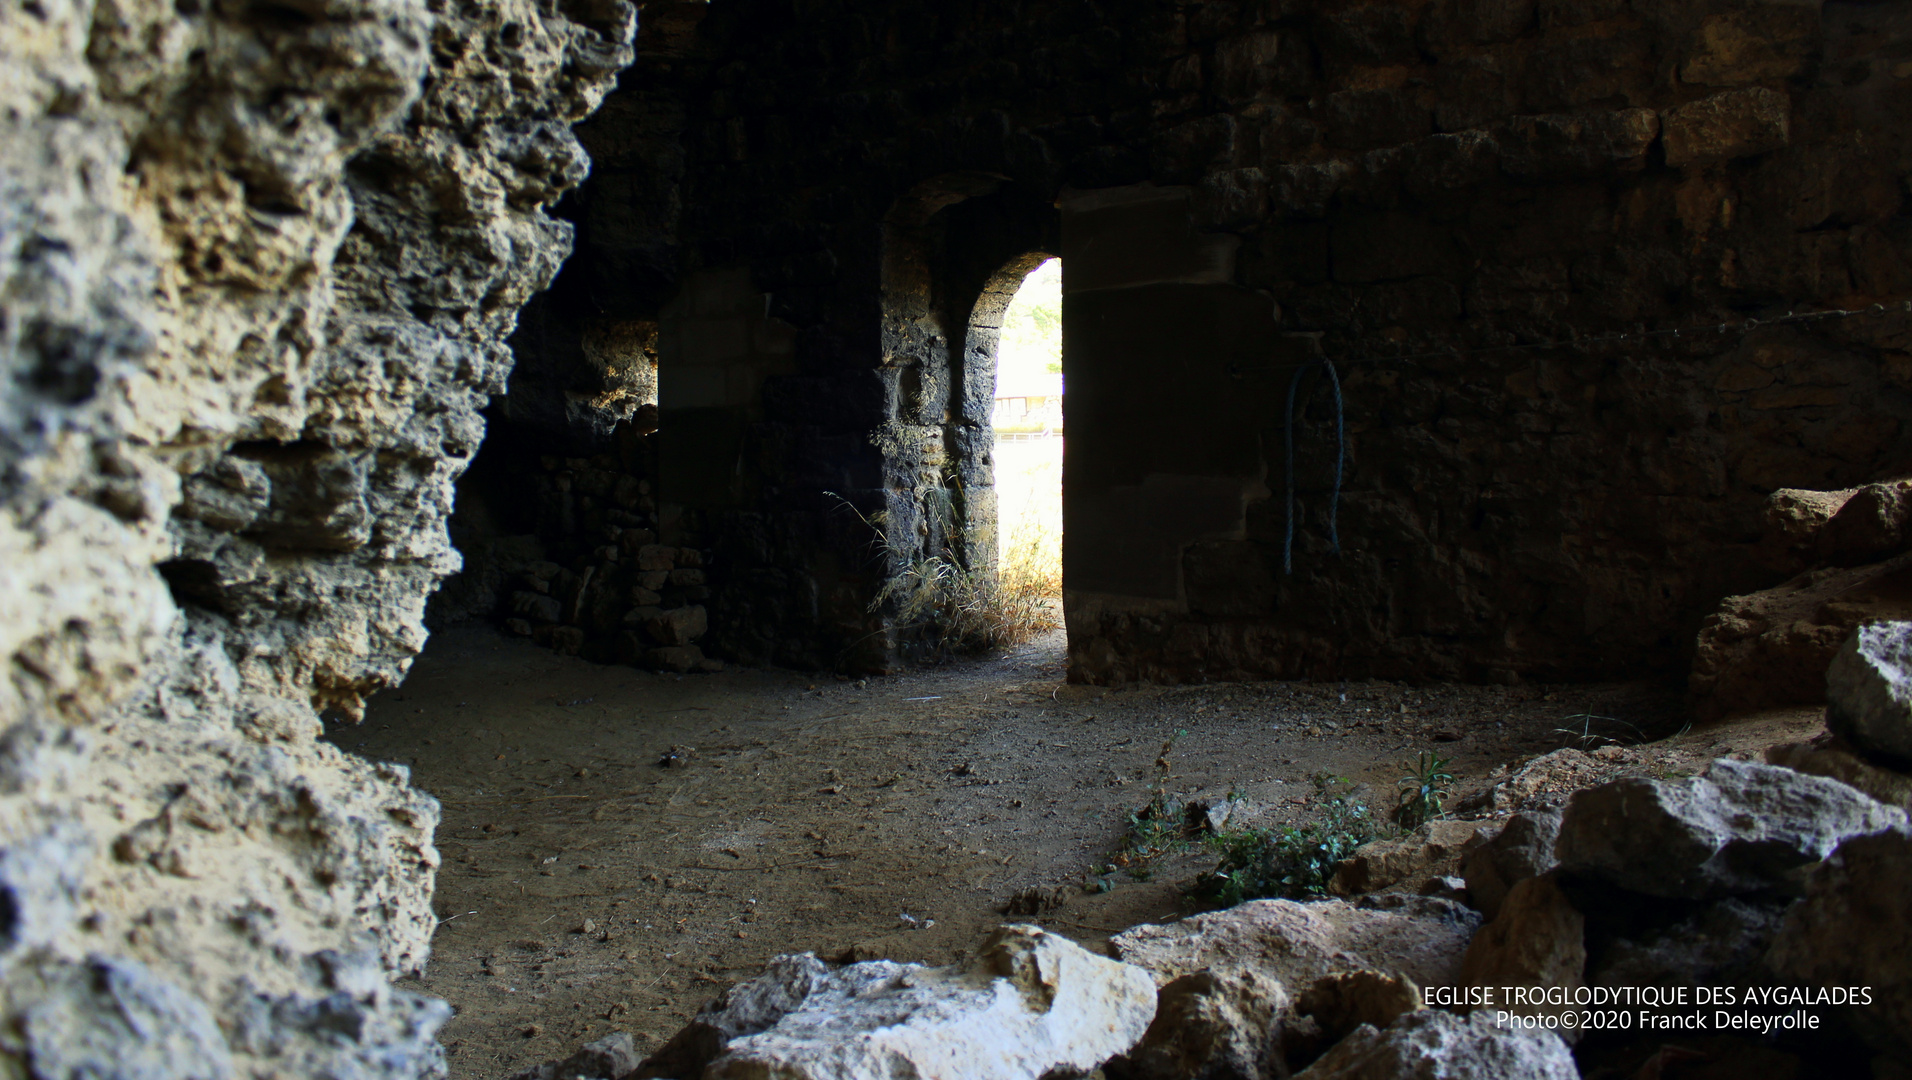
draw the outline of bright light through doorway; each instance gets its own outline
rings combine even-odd
[[[997,379],[992,423],[995,431],[995,478],[998,501],[1000,573],[1005,584],[1027,581],[1038,586],[1043,596],[1061,597],[1062,480],[1063,435],[1061,353],[1061,260],[1050,258],[1027,276],[1005,312],[997,359]]]

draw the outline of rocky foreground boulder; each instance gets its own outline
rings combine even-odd
[[[1161,985],[1197,971],[1228,973],[1250,971],[1273,978],[1288,987],[1304,988],[1333,971],[1364,969],[1404,976],[1421,985],[1452,985],[1468,942],[1479,923],[1479,916],[1456,903],[1431,898],[1395,897],[1405,903],[1392,910],[1340,900],[1307,903],[1288,900],[1258,900],[1168,924],[1136,926],[1115,936],[1112,942],[1120,959],[1149,971]]]
[[[1108,1080],[1402,1080],[1408,1078],[1563,1080],[1623,1058],[1624,1076],[1640,1070],[1642,1050],[1559,1021],[1577,991],[1621,987],[1870,987],[1870,1003],[1825,1014],[1830,1040],[1855,1031],[1882,1061],[1912,1056],[1912,829],[1904,814],[1839,781],[1773,766],[1720,759],[1703,776],[1677,780],[1622,779],[1574,793],[1564,812],[1526,811],[1469,851],[1470,882],[1493,882],[1491,921],[1453,901],[1399,893],[1310,902],[1260,900],[1166,924],[1131,927],[1110,940],[1119,960],[1104,959],[1031,925],[1002,927],[970,964],[942,969],[877,960],[835,968],[811,955],[777,957],[758,978],[731,988],[640,1067],[609,1063],[630,1044],[604,1041],[513,1080],[707,1080],[860,1078],[1049,1078],[1100,1075]],[[1429,1008],[1421,988],[1516,987],[1566,990],[1569,1000]],[[1727,1039],[1708,1044],[1717,1064],[1758,1058],[1787,1076],[1814,1050]]]
[[[1856,629],[1874,621],[1912,619],[1912,596],[1905,587],[1912,574],[1912,555],[1906,552],[1912,518],[1912,482],[1897,480],[1826,493],[1785,488],[1771,494],[1765,513],[1767,534],[1761,545],[1761,559],[1770,569],[1793,576],[1770,589],[1722,599],[1718,610],[1704,619],[1697,638],[1689,684],[1696,712],[1703,718],[1827,701],[1827,666]]]
[[[1703,776],[1676,780],[1627,779],[1577,793],[1567,805],[1555,850],[1564,871],[1648,896],[1696,899],[1793,888],[1792,873],[1827,856],[1845,839],[1903,825],[1905,811],[1885,806],[1843,783],[1768,765],[1719,760]]]
[[[1790,908],[1766,958],[1772,970],[1784,979],[1809,986],[1869,987],[1870,1006],[1853,1011],[1852,1023],[1875,1049],[1904,1061],[1912,1057],[1912,830],[1902,827],[1848,840],[1812,875],[1804,899]]]
[[[1515,813],[1493,837],[1469,852],[1463,860],[1462,869],[1469,902],[1488,919],[1494,919],[1511,890],[1522,882],[1544,873],[1556,865],[1555,847],[1560,828],[1561,814],[1551,808]]]
[[[1149,971],[1161,985],[1161,1014],[1131,1055],[1111,1065],[1109,1075],[1134,1080],[1177,1080],[1182,1077],[1255,1078],[1273,1061],[1310,1056],[1346,1033],[1351,1023],[1336,1023],[1336,1016],[1395,1015],[1408,1007],[1400,998],[1417,998],[1419,985],[1453,985],[1479,917],[1455,902],[1398,895],[1376,906],[1339,900],[1305,903],[1287,900],[1261,900],[1167,924],[1135,926],[1112,939],[1118,956]]]
[[[1462,982],[1470,987],[1506,987],[1557,988],[1572,991],[1582,987],[1588,957],[1585,939],[1585,918],[1550,873],[1519,882],[1507,895],[1496,918],[1475,935],[1463,960]],[[1562,1011],[1559,1007],[1520,1005],[1502,1002],[1507,1011],[1528,1015],[1555,1015]],[[1570,1027],[1562,1033],[1571,1040],[1579,1033]]]
[[[637,1071],[636,1077],[775,1078],[782,1080],[902,1080],[920,1077],[969,1077],[978,1080],[1031,1080],[1065,1071],[1085,1072],[1136,1044],[1157,1011],[1154,981],[1140,968],[1096,956],[1067,940],[1033,926],[1011,925],[997,930],[967,966],[936,968],[878,960],[831,968],[812,955],[777,957],[758,979],[739,985],[717,1000]]]
[[[1912,761],[1912,622],[1880,622],[1860,627],[1837,652],[1827,671],[1827,728],[1836,735],[1842,737],[1863,754],[1901,765]]]
[[[425,640],[425,597],[460,564],[447,530],[454,488],[485,435],[484,407],[504,386],[519,306],[549,284],[571,247],[571,227],[544,211],[584,177],[588,161],[569,126],[592,111],[631,57],[637,10],[622,0],[340,0],[271,4],[118,0],[0,4],[0,424],[0,656],[0,936],[0,1075],[48,1077],[420,1077],[445,1069],[435,1034],[451,1009],[392,980],[424,969],[436,920],[431,904],[438,805],[398,766],[375,764],[321,740],[321,711],[356,720],[370,694],[397,683]]]
[[[1575,1080],[1580,1074],[1564,1041],[1548,1030],[1529,1031],[1499,1026],[1484,1012],[1465,1018],[1437,1010],[1425,1010],[1407,1014],[1385,1029],[1363,1026],[1298,1075],[1295,1080]]]
[[[1483,831],[1491,835],[1495,828],[1491,823],[1443,819],[1425,823],[1406,836],[1372,841],[1364,845],[1338,867],[1329,885],[1330,891],[1337,895],[1346,896],[1375,892],[1417,876],[1424,876],[1447,868],[1458,860]]]
[[[1867,761],[1849,743],[1828,731],[1803,742],[1780,744],[1767,748],[1764,755],[1768,763],[1804,773],[1832,778],[1850,786],[1889,806],[1897,806],[1912,813],[1912,776]]]

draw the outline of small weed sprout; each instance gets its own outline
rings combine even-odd
[[[1572,726],[1554,728],[1555,733],[1565,735],[1583,751],[1593,749],[1605,744],[1619,744],[1624,737],[1636,742],[1644,741],[1644,736],[1638,727],[1628,722],[1611,717],[1593,714],[1589,707],[1580,713],[1564,718],[1564,722]],[[1626,729],[1619,735],[1611,735],[1594,730],[1597,724],[1615,725],[1618,729]]]
[[[1123,848],[1111,857],[1107,873],[1123,870],[1136,880],[1147,881],[1152,875],[1151,862],[1159,856],[1187,848],[1189,844],[1185,804],[1168,790],[1171,771],[1170,753],[1186,730],[1177,730],[1163,745],[1154,765],[1155,773],[1149,787],[1149,800],[1145,805],[1126,814],[1127,831]]]
[[[1456,778],[1448,769],[1452,759],[1443,759],[1430,752],[1422,751],[1414,770],[1399,781],[1399,796],[1393,819],[1404,829],[1412,830],[1443,815],[1449,789]]]
[[[1191,892],[1197,900],[1227,906],[1265,897],[1309,898],[1324,895],[1337,865],[1381,832],[1370,809],[1347,790],[1349,781],[1323,773],[1315,777],[1317,792],[1327,802],[1321,819],[1311,824],[1263,829],[1227,830],[1209,842],[1221,854],[1216,870],[1198,880]]]

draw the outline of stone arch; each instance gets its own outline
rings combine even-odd
[[[886,538],[892,573],[900,572],[911,560],[942,552],[954,553],[967,567],[994,566],[996,535],[990,414],[994,391],[995,354],[1003,313],[1025,275],[1044,260],[1060,254],[1060,214],[1052,200],[988,173],[951,173],[920,183],[894,205],[884,220],[881,301],[885,424],[876,437],[884,459]]]
[[[982,447],[993,447],[994,435],[991,420],[997,373],[997,359],[1002,324],[1008,307],[1029,274],[1055,255],[1043,249],[1014,256],[989,278],[972,307],[965,332],[960,371],[961,411],[965,424],[980,423]],[[973,463],[974,475],[970,483],[967,555],[972,566],[994,566],[998,556],[999,515],[994,481],[993,456],[987,451]]]

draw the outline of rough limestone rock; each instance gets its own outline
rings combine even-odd
[[[1912,554],[1900,554],[1879,562],[1850,568],[1822,567],[1803,572],[1773,588],[1721,600],[1718,610],[1703,619],[1688,684],[1698,714],[1709,719],[1768,708],[1816,704],[1827,700],[1827,670],[1842,646],[1859,626],[1871,621],[1912,619]]]
[[[1728,898],[1713,903],[1671,925],[1644,934],[1610,939],[1601,950],[1600,964],[1587,975],[1587,984],[1606,986],[1693,986],[1754,985],[1764,976],[1759,966],[1768,946],[1779,929],[1784,909],[1780,903],[1762,903],[1741,898]]]
[[[275,14],[244,4],[53,0],[0,6],[0,247],[0,636],[0,911],[0,1031],[0,1073],[48,1076],[419,1076],[443,1070],[434,1035],[450,1009],[387,984],[426,962],[437,806],[399,767],[371,764],[318,741],[320,709],[356,717],[366,695],[397,680],[421,644],[424,597],[458,563],[445,532],[452,487],[483,435],[479,410],[502,385],[517,306],[548,281],[569,248],[569,230],[544,212],[586,169],[568,126],[592,109],[628,56],[634,9],[615,0],[547,8],[530,0],[322,0]]]
[[[811,953],[775,956],[756,978],[734,985],[699,1011],[691,1022],[642,1063],[637,1075],[641,1078],[699,1076],[707,1064],[721,1054],[730,1041],[767,1030],[828,983],[833,969]]]
[[[1788,145],[1790,138],[1791,102],[1786,94],[1759,86],[1716,94],[1668,111],[1662,120],[1667,164],[1674,167],[1695,167],[1763,153]]]
[[[60,1077],[81,1076],[225,1080],[233,1075],[233,1062],[225,1040],[205,1005],[132,960],[97,957],[69,970],[65,985],[46,987],[47,997],[24,1010],[26,1051],[36,1076]]]
[[[1549,873],[1523,880],[1509,891],[1496,917],[1475,935],[1463,959],[1462,982],[1469,986],[1580,989],[1583,985],[1587,958],[1585,920]],[[1523,1015],[1555,1015],[1570,1008],[1502,1001],[1495,1007]],[[1568,1041],[1577,1041],[1579,1028],[1561,1029]]]
[[[1297,1012],[1312,1017],[1327,1038],[1338,1040],[1364,1024],[1378,1029],[1388,1027],[1401,1016],[1423,1008],[1421,990],[1410,979],[1369,971],[1346,971],[1323,976],[1301,994],[1296,1005]]]
[[[1820,548],[1819,533],[1859,489],[1851,488],[1832,491],[1817,491],[1806,489],[1783,488],[1770,493],[1762,513],[1762,520],[1766,530],[1762,543],[1768,561],[1774,569],[1789,573],[1797,572],[1817,559]]]
[[[1817,987],[1870,986],[1872,1004],[1850,1010],[1856,1028],[1878,1052],[1904,1060],[1912,1051],[1912,830],[1900,828],[1848,840],[1812,874],[1805,897],[1787,911],[1784,922],[1768,953],[1766,961],[1779,979]]]
[[[1652,896],[1700,899],[1791,888],[1791,873],[1826,856],[1846,838],[1904,824],[1905,811],[1883,805],[1837,781],[1771,766],[1722,759],[1714,762],[1705,776],[1676,781],[1626,779],[1575,794],[1563,816],[1556,851],[1563,870]]]
[[[701,1050],[715,1050],[700,1072],[707,1080],[754,1078],[837,1080],[974,1077],[983,1080],[1032,1080],[1057,1071],[1085,1072],[1136,1045],[1156,1013],[1155,985],[1145,971],[1090,954],[1071,942],[1032,926],[1010,925],[991,935],[972,964],[957,969],[871,960],[830,971],[813,957],[780,957],[762,977],[720,999],[639,1070],[638,1076],[696,1076]]]
[[[1338,866],[1329,889],[1338,895],[1352,895],[1381,889],[1422,873],[1438,870],[1458,857],[1484,826],[1482,822],[1443,819],[1426,823],[1407,836],[1392,840],[1377,840],[1364,845]]]
[[[513,1074],[508,1080],[621,1080],[637,1069],[643,1059],[638,1053],[632,1036],[626,1032],[616,1032],[584,1045],[568,1058],[534,1065]]]
[[[1880,622],[1860,627],[1839,650],[1827,671],[1828,728],[1863,753],[1897,765],[1912,762],[1912,622]]]
[[[1868,762],[1854,752],[1849,743],[1827,731],[1807,742],[1780,744],[1767,748],[1764,755],[1768,763],[1808,774],[1828,777],[1847,784],[1881,802],[1912,812],[1912,775]]]
[[[1868,485],[1854,491],[1818,532],[1815,543],[1816,555],[1828,565],[1847,567],[1881,560],[1904,550],[1912,539],[1912,481],[1899,480]]]
[[[1109,1063],[1104,1072],[1113,1080],[1261,1080],[1279,1049],[1282,1018],[1289,1008],[1289,995],[1279,983],[1249,970],[1220,974],[1210,971],[1198,971],[1172,980],[1158,991],[1156,1015],[1138,1045],[1128,1054]]]
[[[1912,559],[1905,551],[1912,538],[1912,481],[1896,480],[1827,493],[1785,488],[1770,496],[1765,511],[1766,532],[1761,557],[1772,569],[1794,575],[1782,584],[1758,592],[1726,598],[1702,623],[1689,682],[1698,714],[1709,718],[1768,708],[1826,701],[1828,665],[1857,628],[1872,621],[1912,619]]]
[[[1520,812],[1509,819],[1497,835],[1467,855],[1462,864],[1469,902],[1489,920],[1495,919],[1509,891],[1521,882],[1544,873],[1557,864],[1554,851],[1562,815],[1553,809]]]
[[[1385,1029],[1361,1027],[1296,1076],[1296,1080],[1473,1080],[1490,1077],[1500,1080],[1577,1080],[1579,1074],[1567,1045],[1551,1031],[1497,1027],[1490,1013],[1478,1012],[1465,1019],[1440,1010],[1422,1010],[1406,1015]]]
[[[1267,978],[1296,994],[1330,973],[1360,968],[1410,980],[1419,985],[1455,985],[1468,940],[1479,924],[1477,915],[1457,905],[1425,897],[1391,896],[1401,910],[1368,909],[1340,900],[1305,903],[1287,900],[1259,900],[1163,925],[1148,924],[1131,928],[1111,939],[1120,959],[1150,971],[1161,985],[1204,969],[1219,974],[1247,971]]]
[[[1580,750],[1564,748],[1529,760],[1477,793],[1456,804],[1455,812],[1491,811],[1497,813],[1531,808],[1542,809],[1560,806],[1574,792],[1600,783],[1614,774],[1615,766]]]

